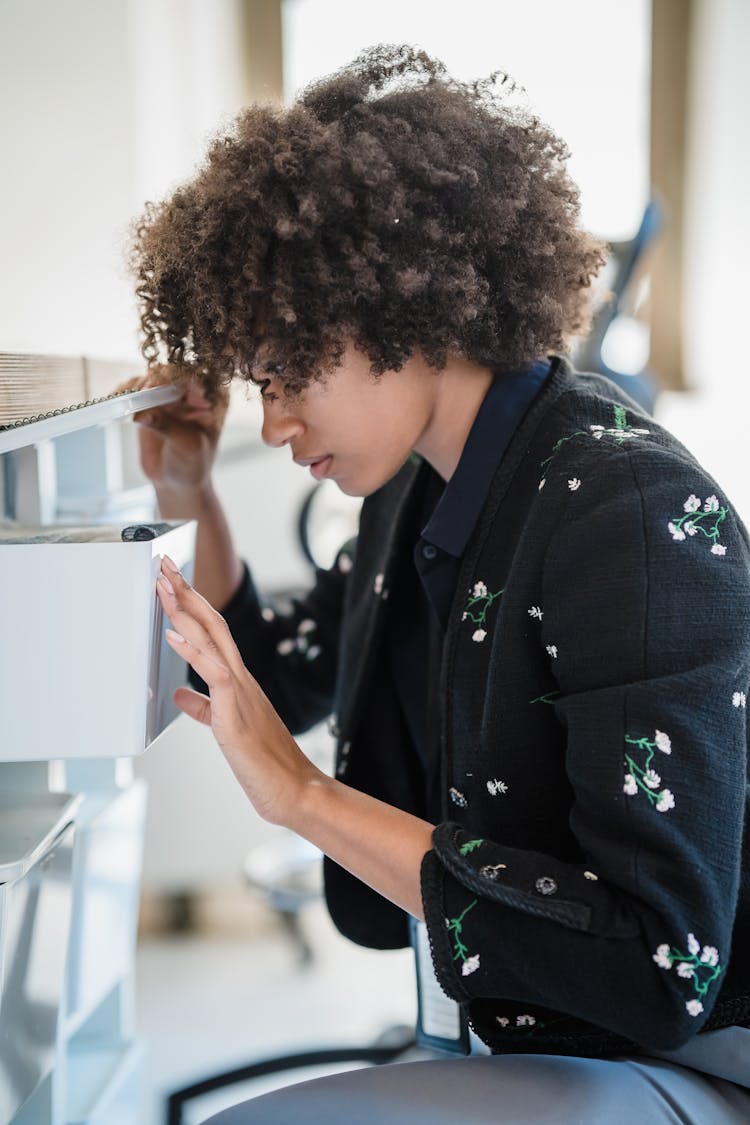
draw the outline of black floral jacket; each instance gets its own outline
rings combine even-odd
[[[744,825],[748,797],[746,703],[750,672],[750,550],[745,530],[719,487],[680,444],[604,379],[577,374],[560,359],[504,455],[465,557],[445,639],[440,688],[444,816],[422,865],[423,900],[435,967],[445,992],[467,1006],[472,1026],[494,1050],[596,1055],[678,1047],[701,1030],[750,1023],[750,867]],[[426,783],[409,743],[380,642],[399,551],[412,549],[400,532],[420,463],[411,460],[393,480],[363,504],[359,536],[286,615],[260,602],[249,574],[224,612],[244,658],[291,729],[300,732],[332,713],[340,780],[422,816]],[[328,907],[340,931],[359,943],[384,948],[408,941],[404,913],[330,862],[325,863]]]

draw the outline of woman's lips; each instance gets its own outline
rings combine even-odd
[[[295,462],[303,467],[308,467],[311,473],[315,479],[319,480],[326,476],[329,470],[334,455],[325,455],[321,457],[305,458],[294,458]]]
[[[332,460],[332,455],[328,455],[323,458],[314,462],[309,466],[311,474],[316,480],[322,480],[327,474],[330,468]]]

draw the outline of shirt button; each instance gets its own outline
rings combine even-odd
[[[557,890],[557,885],[554,879],[550,877],[544,876],[536,880],[535,887],[538,892],[543,895],[549,895],[554,894]]]
[[[433,560],[437,555],[437,548],[433,544],[427,543],[422,546],[422,554],[425,559],[429,560]]]

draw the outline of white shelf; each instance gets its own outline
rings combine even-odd
[[[107,400],[64,412],[39,421],[0,430],[0,454],[13,451],[92,426],[101,425],[127,417],[139,411],[178,400],[182,392],[174,385],[165,385],[120,395]]]
[[[128,1103],[117,1108],[127,1090],[127,1083],[135,1074],[142,1057],[142,1045],[132,1042],[114,1042],[106,1046],[84,1042],[70,1045],[67,1063],[67,1096],[66,1125],[93,1125],[98,1122],[114,1125],[120,1121],[135,1122],[137,1118],[137,1091],[133,1089],[132,1094],[124,1100]]]

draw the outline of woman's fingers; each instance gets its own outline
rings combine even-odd
[[[171,559],[164,555],[162,562],[162,569],[157,582],[157,589],[165,611],[186,643],[201,655],[201,660],[210,660],[216,667],[216,671],[209,669],[216,684],[221,682],[221,670],[231,671],[238,676],[245,672],[244,664],[224,618],[199,594],[186,581]],[[210,687],[212,682],[193,659],[186,649],[183,654]],[[175,641],[173,645],[179,652],[180,641]]]
[[[174,692],[174,701],[183,713],[206,726],[211,726],[211,703],[210,698],[189,688],[181,686]]]
[[[205,682],[212,694],[218,695],[229,686],[232,680],[232,674],[227,665],[218,661],[196,646],[183,635],[171,629],[166,629],[165,634],[169,643],[191,666]]]

